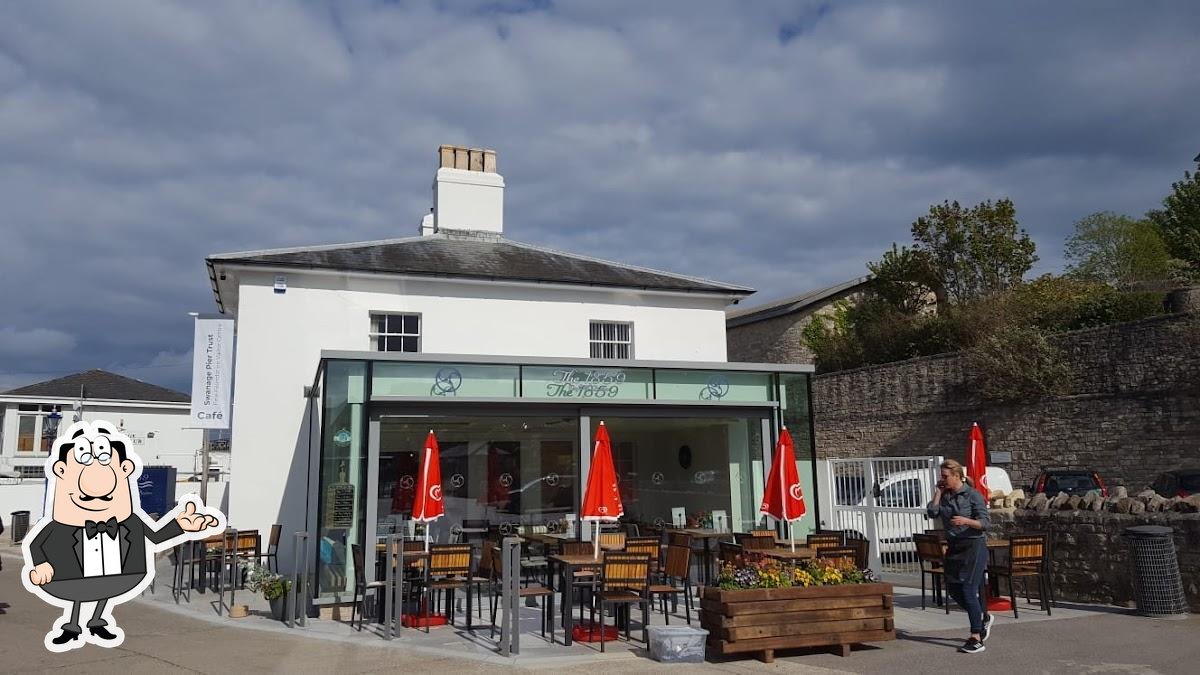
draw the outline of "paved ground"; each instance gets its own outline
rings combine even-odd
[[[231,619],[212,617],[200,601],[182,609],[158,600],[137,601],[119,608],[116,615],[128,634],[123,646],[110,650],[89,646],[59,656],[44,651],[41,639],[58,613],[26,593],[18,580],[19,563],[4,546],[5,568],[0,574],[0,672],[43,672],[66,669],[124,673],[284,671],[293,672],[488,672],[523,669],[581,672],[591,671],[640,672],[651,670],[682,670],[685,666],[663,666],[648,659],[640,649],[621,649],[601,657],[584,646],[563,658],[558,649],[527,636],[523,657],[514,663],[489,654],[482,638],[469,643],[450,629],[435,630],[428,638],[414,638],[410,630],[403,639],[388,644],[371,635],[354,633],[333,622],[320,622],[304,633],[290,632],[265,619]],[[985,653],[971,657],[954,652],[962,637],[961,614],[911,608],[918,600],[910,595],[898,598],[897,619],[901,640],[858,649],[846,659],[816,650],[785,652],[770,666],[751,660],[709,662],[704,669],[728,672],[943,672],[950,668],[971,668],[971,672],[1036,673],[1082,672],[1109,673],[1192,673],[1200,662],[1200,617],[1176,622],[1135,617],[1113,608],[1065,607],[1050,619],[1031,610],[1018,621],[1002,617]]]

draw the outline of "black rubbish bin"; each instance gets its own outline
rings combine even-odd
[[[29,510],[12,511],[10,520],[11,530],[11,540],[14,544],[22,542],[29,528],[30,514]]]
[[[1145,525],[1126,528],[1123,534],[1130,546],[1133,583],[1139,614],[1156,617],[1185,617],[1188,612],[1175,550],[1172,527]]]

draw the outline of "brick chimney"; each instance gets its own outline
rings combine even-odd
[[[433,212],[422,221],[422,235],[451,230],[498,234],[503,234],[503,207],[504,179],[497,171],[497,158],[494,150],[443,145],[439,149],[439,166],[433,183],[434,197]]]

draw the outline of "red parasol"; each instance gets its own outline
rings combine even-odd
[[[789,523],[789,532],[791,532],[791,522],[800,518],[807,512],[803,495],[802,486],[795,460],[793,441],[789,431],[784,427],[777,442],[772,466],[767,479],[763,500],[759,512]],[[794,539],[792,545],[794,550]]]
[[[602,420],[596,433],[594,453],[592,457],[582,505],[581,520],[596,522],[596,535],[594,545],[595,554],[598,558],[599,522],[616,522],[624,513],[611,452],[611,442],[605,425]]]
[[[969,448],[965,467],[967,475],[971,479],[975,489],[979,491],[984,498],[985,505],[989,503],[989,491],[986,474],[987,463],[985,446],[982,432],[978,424],[974,423],[971,431]]]
[[[986,475],[987,461],[986,450],[982,432],[977,422],[971,428],[970,439],[965,468],[967,475],[971,480],[975,489],[981,493],[986,508],[990,501],[990,492]],[[1011,609],[1010,599],[1003,597],[992,597],[985,584],[984,593],[986,598],[989,611]]]
[[[444,515],[444,508],[438,444],[432,429],[427,436],[420,464],[415,492],[412,516],[415,522],[430,523]],[[426,548],[428,549],[429,533],[427,525],[426,530]]]

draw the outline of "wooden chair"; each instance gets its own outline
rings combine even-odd
[[[692,606],[692,599],[690,575],[690,564],[691,552],[690,548],[678,546],[668,546],[666,550],[666,560],[663,571],[663,584],[652,584],[647,591],[652,598],[656,596],[661,597],[663,615],[666,625],[669,625],[669,615],[667,607],[667,595],[676,604],[678,594],[684,594],[685,616],[687,623],[691,625],[690,613]]]
[[[943,541],[947,540],[946,539],[946,533],[944,529],[926,529],[923,534],[934,536]]]
[[[718,558],[721,564],[727,563],[736,565],[740,564],[744,561],[745,551],[742,545],[724,541],[718,542]]]
[[[650,572],[653,577],[657,577],[660,567],[660,561],[662,553],[661,540],[657,537],[631,537],[626,540],[624,551],[626,552],[644,554],[650,556]]]
[[[816,558],[821,561],[824,561],[837,566],[854,566],[856,563],[856,550],[845,547],[828,548],[817,549]]]
[[[913,534],[921,575],[921,595],[922,609],[926,609],[925,592],[925,578],[929,575],[932,594],[936,605],[944,605],[946,613],[949,614],[949,603],[944,602],[942,592],[944,573],[945,551],[939,538],[932,534]]]
[[[989,572],[998,578],[1007,577],[1009,594],[1012,599],[1014,618],[1018,618],[1018,605],[1014,591],[1014,580],[1020,578],[1024,587],[1026,602],[1030,601],[1028,580],[1033,577],[1038,585],[1038,592],[1041,608],[1051,615],[1049,596],[1049,568],[1046,555],[1047,537],[1042,533],[1032,535],[1014,535],[1009,538],[1009,552],[1007,564],[989,566]]]
[[[776,547],[775,536],[746,536],[739,542],[742,546],[744,550],[770,550]]]
[[[352,601],[352,612],[349,625],[354,626],[356,612],[358,617],[357,631],[361,631],[367,605],[367,593],[374,590],[375,601],[378,602],[379,596],[386,584],[382,581],[366,581],[365,576],[365,567],[362,547],[357,544],[351,544],[354,573],[354,593]]]
[[[841,535],[832,533],[815,533],[807,535],[806,541],[807,547],[818,551],[828,548],[841,548],[843,544]]]
[[[776,530],[770,529],[754,529],[750,531],[751,536],[762,537],[767,537],[776,538],[778,534]]]
[[[471,589],[476,580],[472,574],[472,544],[435,544],[430,547],[430,556],[421,585],[424,593],[425,629],[429,632],[430,607],[434,598],[434,593],[446,592],[446,612],[449,625],[453,625],[454,600],[454,592],[462,588],[467,594],[467,610],[466,614],[467,630],[471,630]]]
[[[590,605],[591,599],[596,590],[598,581],[598,573],[593,570],[576,570],[571,581],[571,592],[579,592],[580,600],[578,604],[580,611],[580,621],[583,621],[583,613],[585,604]],[[594,552],[592,543],[584,541],[565,541],[560,544],[560,548],[563,555],[574,556],[591,556]]]
[[[619,550],[624,549],[627,537],[626,532],[601,532],[599,536],[599,542],[602,550]]]
[[[870,543],[866,538],[848,538],[846,547],[855,550],[855,564],[858,569],[867,569],[870,565]]]
[[[849,537],[849,531],[845,530],[823,529],[817,529],[814,534],[824,534],[835,535],[839,537],[841,546],[845,546],[846,542]]]
[[[532,584],[520,587],[518,594],[521,599],[541,597],[542,621],[541,633],[544,638],[549,628],[550,634],[550,642],[553,643],[553,627],[549,621],[548,607],[553,601],[554,592],[549,588],[540,584]],[[498,585],[503,577],[503,556],[501,548],[489,547],[483,553],[490,561],[486,566],[495,591],[499,590]],[[499,592],[492,594],[491,613],[490,617],[492,634],[494,638]]]
[[[649,585],[649,556],[621,551],[609,551],[604,554],[599,591],[593,604],[590,618],[594,626],[597,604],[600,612],[600,635],[604,635],[604,612],[607,606],[624,607],[628,610],[633,605],[640,605],[642,609],[642,622],[643,642],[648,645],[648,634],[650,597],[648,591]],[[630,621],[628,617],[625,624],[626,640],[630,639]],[[606,640],[601,640],[601,652],[605,651]]]
[[[268,568],[273,572],[278,573],[278,568],[277,555],[281,531],[281,524],[276,523],[271,526],[267,547],[265,552],[261,554],[258,562],[261,564],[265,560]]]

